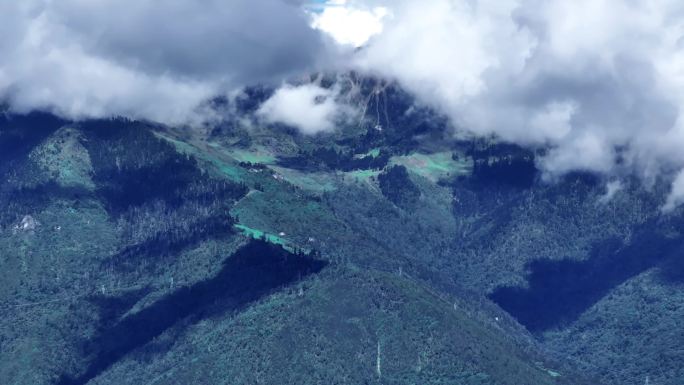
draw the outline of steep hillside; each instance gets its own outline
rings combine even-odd
[[[0,352],[5,359],[0,367],[0,376],[7,384],[236,383],[341,383],[589,384],[591,375],[579,375],[574,366],[538,344],[523,328],[483,297],[474,294],[440,266],[452,248],[448,240],[457,223],[451,215],[450,187],[436,185],[429,175],[446,176],[456,161],[434,158],[448,166],[402,173],[400,183],[411,183],[412,198],[397,206],[379,182],[393,160],[389,156],[374,169],[354,168],[342,172],[328,167],[305,171],[280,164],[274,147],[254,141],[249,147],[182,135],[153,126],[120,120],[68,124],[44,115],[3,120],[0,138],[5,168],[1,186],[0,301],[4,316],[0,322]],[[426,160],[407,155],[395,164],[423,165]]]
[[[668,186],[659,180],[649,187],[629,176],[608,180],[586,173],[573,173],[557,180],[544,180],[535,167],[537,152],[491,141],[457,141],[444,138],[442,122],[426,112],[417,119],[399,91],[379,93],[368,101],[393,111],[368,118],[373,124],[347,127],[331,135],[303,136],[281,127],[233,129],[202,137],[186,132],[171,131],[164,134],[182,141],[177,148],[200,156],[235,180],[252,180],[256,189],[232,210],[244,225],[284,235],[287,241],[315,248],[338,263],[408,274],[439,292],[469,299],[490,318],[507,319],[504,310],[556,356],[609,383],[631,384],[652,383],[678,384],[681,372],[678,328],[666,326],[678,318],[676,303],[681,296],[681,210],[665,215],[660,211]],[[248,174],[237,172],[226,166],[237,159],[252,168]],[[414,117],[395,123],[383,117]],[[292,189],[292,194],[283,195],[281,185]],[[643,326],[630,333],[630,322]],[[651,295],[646,305],[643,290]]]

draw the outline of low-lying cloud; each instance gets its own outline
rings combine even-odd
[[[173,124],[183,123],[193,118],[202,118],[199,108],[206,100],[232,89],[249,84],[265,82],[280,82],[284,78],[315,70],[324,65],[325,60],[332,59],[331,44],[325,36],[309,27],[310,19],[297,3],[276,0],[186,1],[164,0],[24,0],[0,2],[0,97],[16,112],[25,112],[36,109],[48,110],[65,117],[76,119],[119,115]]]
[[[279,123],[298,128],[302,133],[310,135],[334,130],[337,122],[346,118],[349,107],[336,100],[338,92],[334,89],[326,89],[315,84],[311,83],[300,85],[286,85],[280,88],[267,100],[261,105],[256,115],[268,123]]]
[[[684,202],[684,118],[684,3],[673,0],[333,0],[335,8],[306,12],[300,0],[213,0],[191,1],[161,0],[26,0],[0,2],[0,101],[16,113],[42,109],[73,119],[119,115],[171,124],[207,119],[206,100],[243,86],[258,83],[281,84],[286,79],[317,71],[356,71],[393,80],[415,95],[419,103],[432,107],[449,117],[458,135],[493,136],[505,141],[547,150],[537,163],[549,179],[577,169],[614,176],[637,174],[648,184],[665,175],[675,182],[664,208],[669,210]],[[314,85],[282,87],[257,113],[264,121],[290,124],[309,134],[334,129],[339,111],[345,108],[330,92]]]
[[[549,179],[575,169],[607,174],[636,173],[649,183],[659,176],[671,175],[684,167],[684,125],[681,120],[684,103],[684,3],[667,0],[646,1],[624,0],[475,0],[446,0],[418,1],[374,1],[372,6],[386,6],[391,14],[385,20],[382,33],[373,37],[356,59],[355,65],[362,70],[395,79],[424,102],[450,117],[458,132],[497,138],[522,145],[547,148],[547,155],[539,160],[539,165]],[[674,188],[666,209],[683,200],[678,197],[681,189]],[[350,2],[350,6],[369,6],[370,2]]]

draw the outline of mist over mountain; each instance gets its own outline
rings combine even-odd
[[[679,385],[684,377],[684,334],[678,322],[684,315],[684,175],[681,66],[682,6],[673,1],[438,0],[230,1],[28,1],[0,4],[0,310],[0,384],[499,384],[504,385],[571,384]]]

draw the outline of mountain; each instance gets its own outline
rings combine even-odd
[[[367,115],[332,132],[307,136],[288,126],[243,124],[272,90],[252,88],[230,108],[236,116],[203,130],[169,127],[123,119],[71,122],[46,114],[6,115],[0,123],[0,305],[0,376],[6,384],[639,384],[679,384],[684,376],[681,319],[684,314],[683,213],[664,215],[659,211],[668,187],[662,181],[646,187],[639,181],[624,176],[614,194],[606,194],[606,179],[581,172],[548,182],[538,174],[534,161],[544,149],[526,149],[489,139],[455,139],[448,134],[445,120],[426,108],[416,107],[411,97],[395,86],[363,80],[358,84]]]

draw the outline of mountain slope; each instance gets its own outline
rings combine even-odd
[[[0,188],[0,251],[0,305],[5,315],[0,322],[0,351],[6,359],[0,366],[0,377],[10,384],[213,383],[363,383],[574,384],[591,383],[536,343],[523,328],[484,298],[472,297],[469,291],[430,265],[446,254],[446,243],[420,242],[446,237],[456,223],[451,215],[449,187],[436,185],[424,176],[407,174],[421,197],[400,208],[386,198],[371,171],[304,171],[275,164],[269,146],[249,148],[178,135],[154,126],[119,120],[71,124],[47,118],[49,125],[32,117],[15,117],[2,123],[0,143],[11,150],[3,153],[4,174]]]

